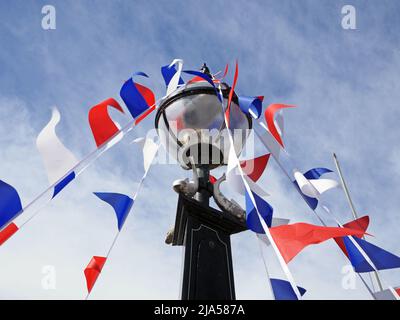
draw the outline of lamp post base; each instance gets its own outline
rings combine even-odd
[[[172,245],[185,245],[185,255],[183,272],[182,291],[181,300],[235,300],[235,295],[234,280],[232,262],[230,235],[236,233],[247,230],[245,223],[230,214],[222,212],[208,206],[202,205],[197,201],[180,194],[179,198]]]

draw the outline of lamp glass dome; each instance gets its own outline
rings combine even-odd
[[[224,120],[224,113],[230,88],[225,83],[221,84],[224,98],[222,106],[213,87],[206,80],[188,84],[162,102],[156,116],[156,127],[162,143],[171,156],[175,158],[183,168],[190,169],[193,162],[196,166],[207,165],[210,170],[228,162],[230,145]],[[234,94],[230,109],[230,130],[233,137],[235,151],[238,156],[243,148],[252,125],[251,118],[242,112],[237,102],[237,98]]]

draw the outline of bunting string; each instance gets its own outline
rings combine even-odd
[[[301,296],[300,292],[290,271],[288,266],[285,261],[269,231],[269,229],[261,215],[258,209],[258,207],[253,195],[252,192],[239,161],[238,157],[236,156],[233,139],[230,130],[227,130],[228,134],[229,142],[230,146],[228,162],[233,160],[235,166],[238,170],[242,179],[245,188],[256,211],[260,221],[262,227],[277,257],[281,267],[286,277],[289,281],[292,288],[298,300],[300,300]],[[225,127],[229,128],[229,119],[230,113],[229,108],[225,112],[223,103],[221,103],[222,111],[224,114]],[[234,85],[237,82],[238,74],[238,63],[236,62],[235,76]],[[229,96],[231,101],[233,94],[234,86],[231,89]],[[219,86],[219,96],[222,97],[222,88],[220,83]]]
[[[87,282],[88,292],[85,298],[86,301],[89,298],[97,279],[100,274],[102,269],[106,263],[117,241],[119,236],[123,229],[125,223],[122,223],[117,232],[104,258],[103,256],[104,262],[99,271],[95,274],[95,278],[88,277],[86,273],[87,267],[85,270],[85,274]],[[160,144],[156,144],[158,148],[153,152],[151,154],[151,158],[148,162],[144,161],[145,167],[144,173],[138,185],[136,190],[133,194],[132,199],[132,203],[134,203],[140,191],[150,169],[153,164],[156,154]],[[145,155],[146,151],[144,150],[143,154]],[[88,266],[89,267],[92,261],[92,259]],[[128,212],[125,214],[127,215],[130,213]],[[131,207],[127,210],[130,211]]]

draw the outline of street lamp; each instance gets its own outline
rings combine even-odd
[[[230,87],[225,83],[220,84],[223,99],[220,101],[214,87],[198,76],[162,101],[156,115],[155,123],[161,142],[170,155],[174,157],[185,170],[193,169],[193,180],[176,180],[173,185],[175,191],[179,193],[178,205],[174,229],[168,234],[166,242],[173,245],[185,245],[185,257],[182,286],[182,299],[235,299],[230,240],[230,235],[246,230],[244,210],[238,205],[226,199],[219,189],[219,185],[226,177],[222,177],[213,185],[209,179],[209,171],[227,163],[231,145],[229,140],[224,118]],[[234,93],[230,108],[230,130],[236,155],[241,153],[252,125],[251,117],[242,112],[238,104],[238,98]],[[221,211],[209,207],[209,199],[212,195]],[[201,71],[212,77],[205,63]],[[217,80],[212,80],[218,85]]]

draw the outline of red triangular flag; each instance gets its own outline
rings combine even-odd
[[[93,256],[89,263],[85,269],[84,272],[87,284],[87,288],[89,293],[90,293],[106,261],[106,257],[97,256]]]
[[[284,147],[284,145],[281,137],[275,125],[274,120],[275,113],[279,110],[285,108],[287,108],[296,107],[291,105],[277,104],[271,104],[266,108],[265,113],[265,119],[269,130],[279,144],[283,147]]]
[[[277,226],[269,229],[276,244],[286,263],[290,262],[293,258],[307,246],[313,244],[317,244],[332,238],[352,235],[361,236],[365,233],[363,231],[347,228],[318,226],[305,223],[293,223],[295,224]]]
[[[227,103],[227,107],[225,111],[225,113],[227,128],[231,127],[230,126],[230,107],[234,92],[237,83],[238,75],[238,61],[236,61],[235,68],[234,78],[232,86],[230,89],[230,90]]]
[[[245,160],[240,162],[241,167],[246,175],[255,182],[260,178],[263,173],[264,172],[269,160],[270,156],[270,154],[266,154],[259,157],[253,159]]]
[[[119,129],[111,118],[108,112],[108,105],[114,108],[122,113],[124,113],[123,109],[115,99],[110,98],[92,107],[89,112],[89,122],[97,147],[98,147],[105,143],[105,142],[119,131]]]
[[[368,227],[369,223],[369,216],[364,216],[362,217],[357,219],[349,222],[343,225],[345,227],[353,229],[362,231],[365,233]],[[340,236],[340,238],[334,238],[335,241],[341,249],[346,256],[348,256],[348,254],[343,240]]]
[[[195,76],[191,79],[190,79],[188,83],[202,82],[207,80],[205,80],[205,79],[199,76]]]

